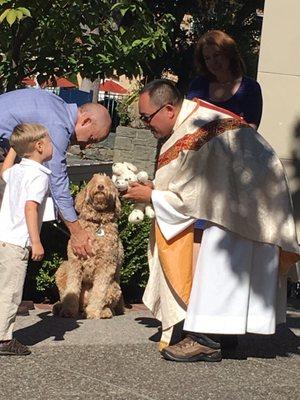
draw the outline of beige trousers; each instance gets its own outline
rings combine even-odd
[[[5,187],[5,183],[2,179],[1,177],[0,180],[0,206],[1,208],[2,200],[3,196]],[[2,165],[0,162],[0,172],[1,170]]]
[[[12,334],[17,311],[22,299],[23,288],[25,279],[29,255],[29,249],[6,243],[0,241],[0,340],[8,340],[12,339]]]

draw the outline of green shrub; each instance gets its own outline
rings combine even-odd
[[[52,289],[55,285],[55,277],[54,275],[60,264],[62,263],[63,259],[58,253],[53,253],[52,257],[48,260],[44,260],[42,263],[42,267],[38,269],[38,273],[36,276],[36,282],[37,286],[36,287],[38,291],[43,292],[48,289]]]
[[[63,222],[50,221],[52,222],[47,222],[42,225],[41,238],[45,251],[45,259],[37,264],[37,263],[30,261],[29,265],[33,267],[30,271],[29,276],[30,280],[34,279],[36,291],[50,299],[51,302],[58,300],[58,294],[56,289],[54,274],[63,260],[67,259],[67,245],[69,238],[68,230]],[[84,187],[86,183],[80,185],[70,182],[70,192],[74,199],[80,190]],[[33,295],[33,298],[39,299],[42,295]],[[32,285],[29,284],[30,289],[28,290],[32,291]],[[36,265],[38,265],[37,272],[36,271]]]
[[[76,184],[71,182],[70,185],[70,192],[73,198],[77,197],[76,196],[79,192],[86,184],[85,182],[81,185]]]
[[[54,274],[59,264],[56,258],[67,259],[67,245],[69,238],[68,234],[64,233],[67,229],[62,222],[60,223],[46,222],[42,224],[41,235],[41,239],[45,252],[44,260],[36,262],[36,261],[29,260],[27,274],[24,287],[23,298],[25,300],[31,300],[38,303],[43,302],[47,297],[47,301],[54,302],[58,300],[58,295],[56,287],[54,283]],[[44,270],[43,265],[47,260],[47,263]]]
[[[121,281],[122,285],[129,287],[136,285],[143,287],[145,286],[149,276],[148,267],[147,255],[148,241],[151,223],[150,219],[147,216],[141,224],[132,224],[128,222],[128,216],[134,205],[126,201],[122,201],[122,214],[119,220],[119,232],[123,244],[125,257],[121,273]]]
[[[131,93],[123,97],[122,100],[118,101],[117,110],[119,118],[119,125],[126,126],[130,126],[136,128],[146,128],[140,119],[138,108],[138,102],[139,94],[141,87],[139,84],[136,89],[131,90]]]

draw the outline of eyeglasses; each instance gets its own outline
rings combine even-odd
[[[140,117],[141,121],[145,123],[149,124],[155,115],[165,107],[169,104],[166,104],[162,106],[157,110],[153,113],[149,115],[145,114],[141,114]]]

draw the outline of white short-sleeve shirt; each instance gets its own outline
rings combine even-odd
[[[43,214],[47,196],[49,189],[49,176],[51,172],[49,169],[35,161],[23,158],[20,163],[4,171],[3,175],[3,179],[6,183],[0,213],[0,241],[24,247],[31,245],[25,215],[25,207],[26,201],[34,201],[40,204],[38,212],[39,218],[39,227],[41,227]]]

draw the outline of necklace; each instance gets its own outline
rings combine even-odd
[[[237,82],[238,82],[242,79],[238,78],[233,80],[224,82],[217,82],[219,81],[214,82],[214,86],[211,87],[209,92],[210,100],[215,101],[226,101],[230,98],[235,94],[236,90],[235,89],[233,93],[233,90],[236,86]]]
[[[229,80],[231,81],[221,82],[217,82],[218,84],[223,86],[232,84],[237,80]]]
[[[241,78],[235,78],[237,79],[233,79],[228,81],[222,82],[217,81],[215,82],[222,86],[230,85],[235,83],[241,80]]]

